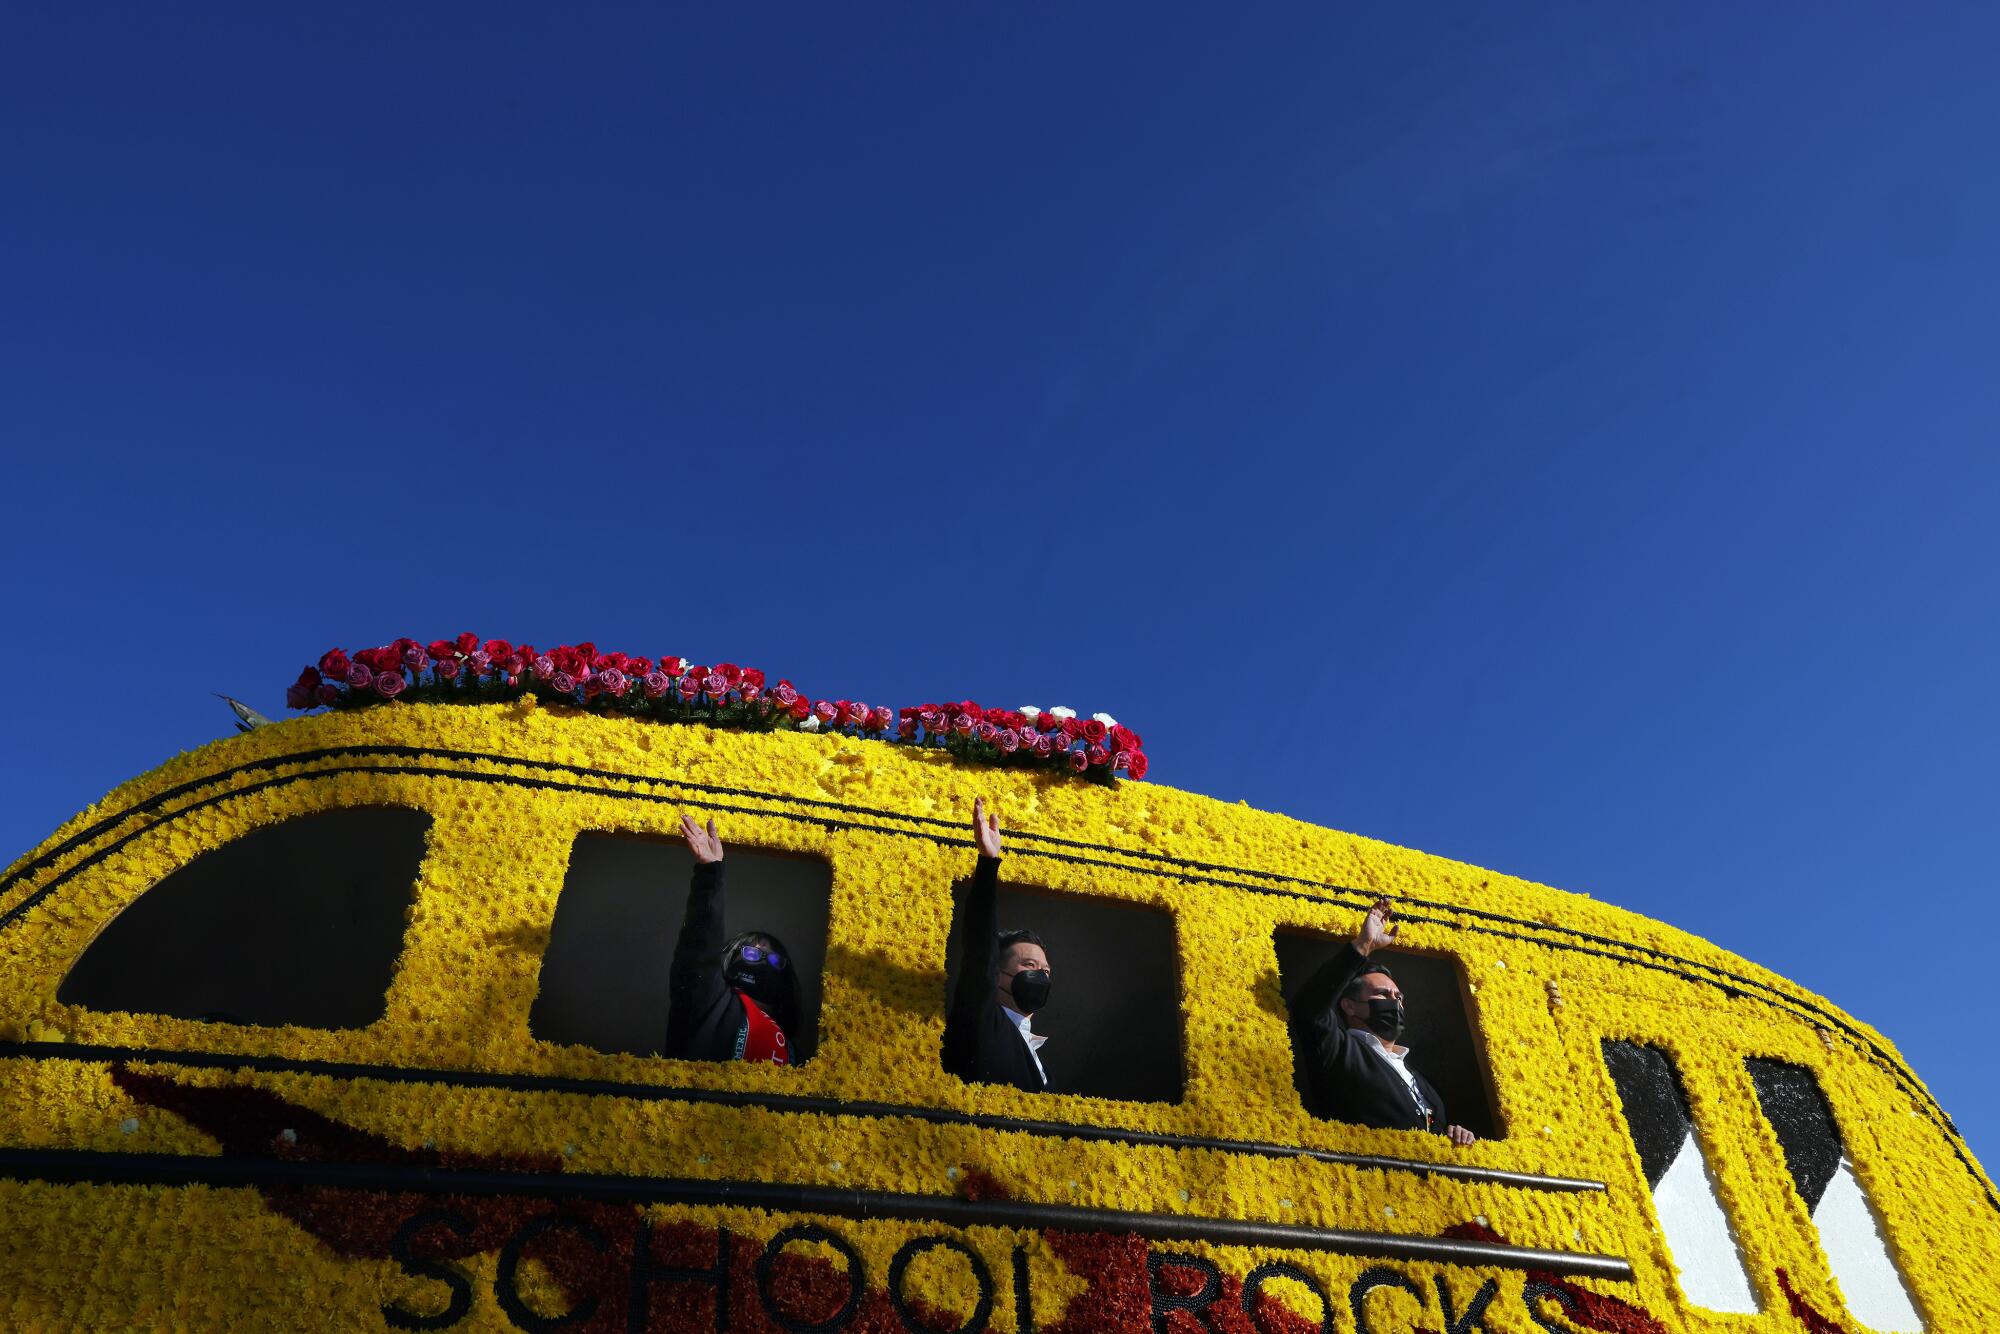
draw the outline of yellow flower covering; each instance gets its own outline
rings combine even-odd
[[[1674,929],[1580,896],[1155,785],[1091,786],[838,737],[737,733],[576,714],[525,703],[342,711],[260,729],[177,758],[76,816],[0,881],[1,1247],[11,1259],[0,1311],[5,1329],[725,1328],[1212,1331],[1854,1328],[1742,1061],[1776,1057],[1815,1073],[1927,1330],[1988,1329],[2000,1321],[2000,1205],[1950,1125],[1882,1038],[1798,986]],[[796,1070],[610,1054],[537,1040],[528,1019],[572,841],[588,830],[670,834],[681,811],[721,812],[731,844],[823,857],[833,874],[819,1053]],[[360,1031],[220,1025],[58,1004],[63,975],[111,919],[171,871],[259,826],[363,804],[419,807],[433,820],[385,1016]],[[966,815],[984,794],[1006,822],[1008,880],[1173,912],[1184,1005],[1185,1097],[1172,1105],[1044,1095],[960,1082],[939,1068],[951,881],[971,869]],[[1294,1087],[1272,935],[1284,927],[1348,936],[1378,894],[1399,902],[1403,949],[1449,953],[1461,961],[1504,1135],[1461,1150],[1434,1136],[1329,1123],[1306,1115]],[[1716,1315],[1684,1299],[1600,1048],[1607,1037],[1658,1046],[1678,1067],[1763,1315]],[[1457,1176],[1340,1161],[1341,1154],[1482,1169]],[[1446,1235],[1474,1242],[1474,1260],[1396,1246]],[[1522,1183],[1506,1173],[1602,1184],[1601,1191]]]

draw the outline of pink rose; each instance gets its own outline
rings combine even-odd
[[[951,720],[952,729],[962,735],[969,734],[972,730],[974,723],[972,715],[964,712],[954,714]]]
[[[403,650],[402,659],[404,664],[415,672],[420,672],[429,664],[429,659],[423,647],[415,644],[410,644]]]
[[[973,733],[980,742],[992,743],[998,732],[994,725],[982,719],[973,725]]]
[[[895,720],[894,714],[887,706],[877,706],[872,712],[870,722],[872,727],[876,730],[886,730]]]
[[[1100,767],[1109,762],[1111,752],[1105,746],[1093,744],[1087,747],[1085,752],[1087,755],[1089,764],[1094,767]]]
[[[558,670],[553,672],[549,679],[549,684],[559,693],[565,695],[574,694],[578,687],[578,683],[572,675],[565,671]]]
[[[1034,738],[1033,745],[1038,755],[1042,757],[1048,757],[1052,755],[1054,750],[1054,745],[1048,734],[1039,734]]]
[[[762,685],[749,681],[747,674],[739,683],[738,692],[743,700],[747,702],[757,702],[762,694]]]
[[[366,689],[372,684],[373,674],[368,667],[358,662],[351,662],[346,675],[347,684],[353,689]]]
[[[711,671],[704,679],[703,687],[712,700],[719,701],[729,692],[730,684],[727,678],[721,671]]]
[[[492,657],[483,651],[472,653],[468,661],[474,672],[482,675],[488,672],[492,666]]]
[[[374,690],[384,699],[393,699],[403,691],[406,683],[401,671],[389,671],[376,674],[373,683]]]
[[[436,673],[440,679],[447,680],[455,679],[459,674],[461,666],[459,660],[455,658],[438,659],[435,664]]]
[[[899,738],[905,741],[914,741],[917,733],[917,720],[913,717],[905,717],[899,722],[898,731]]]
[[[664,695],[670,687],[670,680],[666,673],[657,669],[646,674],[642,681],[644,692],[647,698],[656,699]]]
[[[1072,769],[1077,772],[1084,772],[1089,767],[1089,759],[1085,752],[1078,750],[1068,752],[1068,758]]]
[[[532,664],[534,674],[539,679],[547,681],[552,679],[557,671],[553,658],[545,654],[536,657]]]
[[[996,731],[995,742],[1003,753],[1013,753],[1019,748],[1020,742],[1019,733],[1012,728],[1003,728]]]
[[[301,683],[295,683],[287,688],[286,697],[287,707],[297,710],[311,709],[316,698],[316,690]]]
[[[629,682],[625,674],[616,667],[606,669],[600,673],[597,679],[602,690],[614,696],[621,696],[626,692]]]
[[[770,691],[777,702],[788,710],[796,703],[799,698],[798,692],[788,680],[782,680]]]
[[[812,712],[818,716],[823,723],[830,723],[834,721],[837,715],[838,711],[834,703],[826,700],[818,700],[812,707]]]
[[[691,674],[680,676],[677,686],[678,693],[684,700],[691,701],[695,699],[700,692],[700,682]]]
[[[1111,768],[1116,774],[1128,771],[1130,763],[1130,752],[1120,750],[1113,753],[1111,760]]]

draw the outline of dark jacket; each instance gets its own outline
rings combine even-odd
[[[1051,1086],[1038,1071],[1035,1056],[997,998],[1000,963],[996,902],[999,860],[981,856],[956,925],[958,972],[951,986],[943,1046],[944,1069],[968,1082],[1007,1084],[1028,1092],[1050,1092]]]
[[[725,942],[723,923],[723,863],[696,863],[684,920],[671,962],[669,985],[670,1005],[664,1049],[666,1057],[729,1062],[739,1055],[748,1026],[743,1000],[724,978],[721,955]]]
[[[1314,1116],[1381,1128],[1426,1129],[1445,1134],[1447,1123],[1444,1104],[1433,1086],[1412,1068],[1411,1072],[1430,1114],[1427,1121],[1405,1083],[1380,1053],[1373,1051],[1348,1028],[1337,1004],[1343,990],[1364,971],[1368,960],[1349,942],[1298,989],[1289,1005],[1292,1042],[1304,1075],[1306,1108]]]

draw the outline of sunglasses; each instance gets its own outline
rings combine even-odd
[[[767,962],[774,970],[781,971],[786,967],[785,958],[780,952],[753,945],[744,945],[739,951],[739,955],[742,960],[753,965],[762,962]]]

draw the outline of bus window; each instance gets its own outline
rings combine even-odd
[[[1398,950],[1378,956],[1390,969],[1405,998],[1406,1029],[1399,1043],[1410,1050],[1409,1065],[1433,1086],[1443,1104],[1443,1123],[1460,1125],[1484,1140],[1501,1136],[1456,959]],[[1337,955],[1349,938],[1282,928],[1274,934],[1282,991],[1289,1007],[1309,978]],[[1295,1086],[1310,1108],[1308,1053],[1293,1049]]]
[[[1133,1101],[1178,1102],[1183,1092],[1183,1063],[1176,939],[1170,912],[1124,900],[1054,893],[1002,882],[996,900],[999,929],[1031,929],[1043,939],[1051,974],[1050,1000],[1032,1019],[1034,1030],[1048,1039],[1043,1052],[1055,1092]],[[968,885],[954,885],[954,909],[946,997],[957,976],[957,925]]]
[[[694,862],[684,842],[659,837],[589,832],[575,839],[541,968],[538,993],[530,1014],[530,1030],[537,1038],[610,1052],[659,1055],[667,1032],[670,963],[684,917]],[[773,854],[727,840],[725,830],[724,938],[746,930],[765,931],[781,940],[794,956],[787,964],[799,985],[799,1031],[790,1035],[800,1062],[810,1057],[816,1045],[831,882],[830,867],[818,860]]]
[[[1615,1084],[1683,1290],[1692,1303],[1716,1311],[1754,1314],[1759,1311],[1731,1225],[1721,1206],[1677,1071],[1667,1056],[1655,1048],[1624,1041],[1603,1041],[1604,1059]]]
[[[362,1027],[382,1017],[431,817],[408,808],[352,808],[309,815],[253,831],[174,870],[115,917],[72,967],[58,989],[57,1001],[96,1009],[152,1013],[220,1022],[333,1029]]]
[[[1811,1070],[1771,1059],[1746,1059],[1762,1110],[1779,1138],[1787,1169],[1816,1226],[1834,1278],[1850,1313],[1864,1325],[1893,1334],[1913,1334],[1923,1326],[1884,1242],[1875,1209],[1856,1179],[1830,1108]]]

